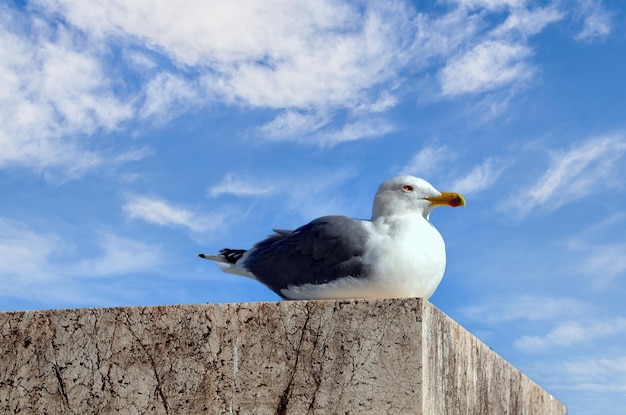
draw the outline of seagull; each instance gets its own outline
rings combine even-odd
[[[421,178],[405,175],[391,178],[380,185],[374,199],[371,220],[354,219],[344,216],[323,216],[294,230],[274,229],[274,233],[247,250],[226,248],[220,250],[218,255],[199,254],[200,257],[214,261],[226,272],[252,278],[260,282],[284,299],[406,298],[411,297],[430,298],[442,280],[446,264],[444,239],[428,219],[432,210],[440,206],[466,206],[462,194],[437,191],[431,184]]]

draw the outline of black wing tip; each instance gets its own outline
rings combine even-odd
[[[226,259],[229,263],[235,264],[243,255],[246,251],[247,250],[237,249],[224,248],[219,251],[220,255],[221,256]]]
[[[228,262],[234,264],[242,257],[246,250],[226,248],[219,251],[219,256],[223,257]],[[204,259],[214,259],[216,256],[199,253],[197,256]]]

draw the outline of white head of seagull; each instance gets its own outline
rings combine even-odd
[[[429,183],[423,179],[407,175],[393,177],[381,184],[375,196],[372,215],[372,220],[382,217],[419,213],[427,220],[432,210],[436,207],[446,205],[454,207],[466,205],[463,196],[457,193],[439,192]]]
[[[438,206],[465,206],[465,201],[460,194],[440,192],[424,180],[410,176],[399,176],[388,180],[379,187],[374,200],[372,220],[362,220],[341,216],[326,216],[318,218],[292,231],[278,230],[249,249],[221,249],[219,255],[199,255],[216,262],[227,272],[249,277],[259,281],[285,299],[309,299],[430,297],[438,286],[445,269],[445,244],[440,234],[428,221],[431,211]]]

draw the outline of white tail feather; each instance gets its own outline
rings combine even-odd
[[[223,272],[233,274],[250,278],[256,280],[256,277],[251,273],[236,264],[232,264],[225,258],[219,255],[215,255],[199,254],[200,257],[206,259],[214,261],[221,268]]]

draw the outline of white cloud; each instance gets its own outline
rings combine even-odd
[[[157,64],[155,61],[145,54],[135,50],[127,50],[123,52],[125,58],[131,65],[133,67],[144,72],[153,71],[157,69]]]
[[[444,145],[431,144],[421,149],[421,150],[414,154],[410,161],[400,170],[399,174],[409,174],[422,177],[427,177],[431,176],[441,169],[441,166],[444,162],[449,163],[456,158],[456,154],[448,147]]]
[[[596,39],[608,36],[612,29],[612,16],[602,5],[600,1],[592,0],[578,0],[578,4],[580,8],[580,17],[583,21],[583,27],[581,31],[576,37],[577,40],[586,41],[592,41]]]
[[[441,72],[440,77],[443,96],[453,96],[465,93],[472,93],[485,91],[513,83],[517,83],[528,79],[532,76],[534,68],[523,60],[532,54],[530,48],[520,44],[513,44],[501,41],[488,40],[481,43],[468,52],[450,59]]]
[[[145,100],[140,110],[139,115],[143,117],[155,117],[161,122],[165,122],[178,115],[194,104],[202,101],[198,93],[199,88],[179,76],[169,73],[159,73],[146,84],[144,92]]]
[[[439,77],[443,96],[452,97],[460,94],[484,92],[508,86],[515,86],[532,78],[536,70],[527,60],[533,53],[527,42],[528,37],[539,33],[549,24],[562,19],[564,15],[554,7],[529,7],[525,1],[505,1],[468,0],[457,2],[467,8],[481,8],[495,12],[506,10],[506,20],[491,30],[481,33],[476,29],[456,48],[448,54],[446,66],[440,71]],[[476,24],[470,20],[465,19],[470,28]]]
[[[101,233],[98,238],[98,245],[101,252],[97,257],[82,260],[68,267],[65,272],[78,277],[97,277],[132,274],[152,271],[158,269],[163,263],[163,252],[160,246],[149,244],[131,239],[125,238],[112,233]]]
[[[157,264],[161,263],[160,258],[162,254],[159,247],[119,236],[112,233],[101,233],[97,239],[97,244],[102,252],[102,256],[98,256],[72,264],[66,265],[74,252],[74,247],[64,242],[64,238],[54,233],[48,232],[40,232],[21,222],[0,217],[0,274],[11,277],[26,283],[30,281],[57,280],[65,276],[76,277],[84,277],[125,274],[155,269]]]
[[[0,140],[4,150],[0,156],[0,166],[16,164],[38,169],[65,168],[74,176],[109,162],[99,152],[89,148],[88,135],[116,130],[135,117],[166,121],[190,108],[216,101],[283,111],[259,130],[264,138],[319,142],[328,145],[388,134],[396,127],[382,115],[397,104],[404,73],[413,77],[441,58],[449,60],[441,75],[444,96],[485,91],[519,82],[532,76],[531,66],[524,60],[532,53],[524,37],[539,32],[545,25],[559,17],[553,9],[531,8],[523,1],[467,1],[455,3],[441,14],[421,14],[402,1],[349,4],[330,0],[303,4],[283,1],[218,4],[191,0],[175,4],[164,1],[102,2],[78,0],[40,0],[32,3],[39,16],[31,19],[8,7],[0,9]],[[489,14],[504,11],[508,17],[502,25],[491,32],[483,30]],[[111,65],[106,51],[123,44],[120,60]],[[167,71],[149,54],[170,59]],[[125,71],[133,73],[133,85],[119,75]],[[340,126],[329,130],[328,123],[341,119]]]
[[[19,165],[41,170],[52,168],[62,169],[71,176],[100,165],[104,160],[79,140],[78,136],[91,134],[97,131],[113,131],[133,114],[132,106],[116,97],[100,63],[97,53],[82,39],[62,26],[51,26],[39,20],[23,18],[4,6],[0,10],[0,92],[0,167]]]
[[[461,46],[480,36],[480,28],[482,23],[477,15],[469,13],[461,8],[457,8],[442,15],[431,15],[420,12],[414,19],[415,38],[410,50],[414,58],[412,64],[420,68],[426,67],[437,59],[448,57],[456,53]]]
[[[145,196],[134,196],[129,199],[122,208],[126,215],[131,219],[139,219],[144,221],[162,226],[178,226],[187,228],[193,232],[200,233],[220,227],[224,219],[223,215],[213,213],[212,216],[196,214],[182,207],[178,206],[157,198]]]
[[[152,150],[146,147],[142,147],[140,148],[132,148],[126,151],[115,156],[112,160],[118,163],[124,163],[132,161],[138,161],[143,159],[153,154]]]
[[[517,32],[524,37],[536,34],[540,32],[549,24],[562,19],[565,15],[554,7],[548,7],[544,8],[537,8],[533,9],[517,8],[510,12],[506,20],[499,26],[494,29],[490,34],[495,37],[506,36],[513,32]]]
[[[539,382],[547,389],[556,394],[559,399],[567,404],[569,413],[593,415],[598,414],[620,414],[626,412],[626,403],[623,398],[626,391],[626,359],[623,352],[612,347],[611,344],[620,345],[620,339],[616,339],[606,344],[602,343],[593,351],[582,349],[566,351],[559,350],[555,355],[555,359],[548,359],[533,357],[529,359],[532,363],[527,365],[533,368],[524,371]]]
[[[622,380],[621,390],[626,391],[626,357],[618,357],[616,358],[603,358],[581,359],[559,362],[558,367],[559,371],[572,382],[579,383],[579,382],[592,383],[605,383],[614,384],[618,378]]]
[[[297,212],[299,217],[309,219],[334,213],[346,213],[347,207],[353,207],[354,199],[347,203],[340,195],[333,191],[342,184],[356,176],[356,172],[346,168],[331,170],[326,169],[307,172],[300,171],[296,174],[290,176],[272,177],[262,177],[235,173],[227,174],[221,182],[208,188],[209,195],[213,197],[224,195],[231,195],[241,197],[256,197],[275,196],[280,198],[280,208],[285,212]]]
[[[451,189],[453,189],[464,194],[469,194],[482,191],[494,185],[497,180],[504,169],[502,165],[490,157],[481,164],[474,166],[468,174],[458,179],[451,185]]]
[[[322,145],[331,146],[346,142],[372,137],[379,137],[390,133],[395,130],[394,126],[383,118],[372,114],[363,115],[358,114],[345,121],[340,127],[330,128],[332,117],[324,113],[304,113],[297,111],[285,111],[277,116],[270,122],[259,128],[260,133],[271,140],[284,140],[304,142],[312,142]],[[355,112],[360,113],[364,109],[360,108]],[[378,108],[374,108],[373,112],[378,112]]]
[[[221,182],[209,188],[209,194],[214,197],[215,197],[227,194],[246,197],[251,196],[266,196],[275,194],[279,190],[279,185],[275,181],[261,180],[257,178],[244,177],[233,174],[227,174]]]
[[[97,235],[95,239],[96,253],[89,257],[76,258],[77,253],[75,244],[67,242],[68,236],[52,232],[38,230],[34,227],[22,222],[0,217],[0,271],[3,281],[0,299],[19,298],[27,303],[34,299],[44,304],[50,301],[76,304],[86,300],[101,303],[98,293],[89,292],[89,286],[85,284],[84,279],[96,277],[109,277],[148,272],[157,272],[162,268],[165,257],[160,246],[125,238],[110,232],[104,232]],[[84,283],[76,283],[81,278]]]
[[[541,352],[547,350],[557,347],[569,347],[583,342],[587,342],[626,332],[626,319],[619,317],[611,320],[593,321],[585,324],[575,321],[570,321],[558,324],[556,327],[544,336],[522,336],[514,341],[514,345],[518,350],[529,353]]]
[[[341,214],[348,215],[356,210],[355,205],[359,205],[356,201],[357,194],[353,192],[347,194],[339,190],[348,182],[354,182],[358,172],[348,167],[330,170],[326,168],[310,172],[301,172],[282,183],[282,188],[284,196],[283,205],[292,211],[298,212],[299,217],[308,220],[325,215],[334,214]],[[367,194],[365,205],[369,207],[365,211],[369,213],[375,189],[373,187],[371,195]]]
[[[100,133],[110,133],[124,127],[129,120],[150,118],[165,123],[185,110],[215,102],[279,110],[280,114],[258,130],[264,139],[309,141],[328,145],[388,134],[397,128],[383,114],[397,104],[405,80],[447,60],[447,65],[440,73],[442,93],[448,97],[516,85],[533,76],[533,66],[526,61],[532,53],[526,38],[561,17],[554,8],[533,8],[522,0],[479,0],[452,2],[441,13],[423,14],[401,1],[354,4],[328,0],[304,4],[287,1],[220,3],[187,0],[182,3],[143,0],[133,1],[38,0],[31,3],[38,17],[27,17],[9,6],[0,9],[0,141],[0,166],[19,165],[41,170],[62,168],[72,177],[110,162],[90,143],[89,136]],[[492,13],[505,14],[505,22],[493,30],[485,29]],[[114,65],[109,61],[111,49],[122,51]],[[338,120],[338,127],[327,127]]]
[[[326,105],[341,106],[362,100],[361,91],[390,78],[404,55],[401,50],[409,23],[410,12],[399,2],[369,4],[364,8],[330,1],[307,3],[295,3],[287,1],[222,3],[218,4],[190,0],[180,3],[146,1],[124,2],[91,2],[67,0],[60,2],[44,2],[48,7],[61,11],[70,22],[91,35],[102,38],[130,35],[172,58],[179,66],[210,67],[213,71],[204,77],[205,85],[228,101],[240,101],[255,106],[304,109]]]
[[[589,305],[577,299],[569,297],[547,297],[539,295],[525,295],[512,298],[505,298],[484,299],[478,304],[464,308],[460,311],[467,317],[475,321],[491,325],[495,325],[518,320],[541,321],[547,321],[565,317],[582,316],[590,311]]]
[[[356,111],[364,112],[368,113],[369,112],[379,113],[384,112],[389,109],[395,106],[399,102],[398,98],[388,91],[383,91],[380,95],[371,102],[363,103],[360,105],[355,107]]]
[[[306,139],[310,138],[312,133],[327,125],[331,120],[330,116],[316,112],[304,112],[292,110],[288,110],[280,113],[271,121],[260,127],[259,130],[263,135],[271,140],[305,141]]]
[[[398,74],[409,67],[422,68],[435,56],[449,57],[448,66],[441,74],[443,93],[448,96],[471,92],[481,92],[532,77],[531,66],[524,61],[532,52],[525,44],[525,37],[539,32],[547,24],[561,17],[553,8],[529,8],[524,1],[463,1],[441,15],[418,14],[401,1],[368,3],[362,7],[328,0],[321,2],[298,4],[286,1],[216,4],[189,0],[182,4],[148,1],[94,3],[75,0],[56,2],[41,0],[40,4],[59,12],[84,32],[101,40],[130,37],[169,58],[181,68],[194,68],[203,73],[187,90],[196,92],[198,79],[204,95],[221,101],[287,110],[264,128],[270,140],[286,138],[295,126],[321,128],[320,117],[311,114],[332,113],[333,109],[365,110],[372,112],[385,111],[396,104],[397,98],[389,99],[391,91],[399,86]],[[345,141],[388,133],[393,128],[379,124],[363,132],[348,124],[340,134],[321,134],[318,138],[326,142]],[[506,11],[508,18],[498,29],[491,32],[480,32],[485,16],[467,9],[482,9],[492,12]],[[144,68],[151,63],[144,58],[129,55],[129,59]],[[469,53],[464,45],[475,45]],[[166,98],[173,89],[167,88]]]
[[[615,233],[615,229],[623,224],[626,214],[619,213],[609,217],[577,234],[568,238],[566,246],[575,256],[578,260],[572,268],[573,274],[584,275],[591,288],[597,290],[602,290],[612,287],[616,279],[626,276],[626,245],[620,235]]]
[[[592,288],[600,290],[612,287],[612,284],[617,278],[626,276],[626,243],[617,243],[612,245],[606,244],[597,244],[588,247],[582,253],[578,253],[583,260],[581,265],[574,272],[585,274],[590,280]]]
[[[523,215],[537,208],[543,208],[549,210],[554,210],[566,204],[602,190],[621,184],[618,178],[622,163],[620,161],[626,153],[626,140],[623,134],[615,134],[594,138],[577,144],[568,150],[555,151],[552,155],[552,162],[543,176],[533,185],[511,198],[510,203],[516,206]]]
[[[63,253],[68,247],[59,236],[52,233],[36,232],[24,223],[0,217],[0,275],[9,276],[23,281],[49,278],[52,272],[47,265],[53,256]],[[4,289],[10,289],[12,284],[5,284]]]
[[[472,8],[485,8],[491,10],[498,10],[507,7],[511,7],[518,8],[524,6],[528,0],[447,0],[453,2],[465,7]]]
[[[389,122],[384,119],[372,116],[357,119],[346,123],[339,128],[320,132],[317,137],[321,145],[333,145],[345,142],[353,141],[365,138],[378,137],[388,134],[394,131],[395,127]]]

